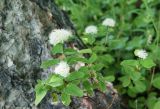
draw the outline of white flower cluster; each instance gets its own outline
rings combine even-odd
[[[63,42],[68,40],[70,36],[71,38],[72,34],[71,31],[64,29],[56,29],[52,31],[49,35],[49,42],[50,44],[55,45],[59,43],[63,43]]]
[[[94,25],[90,25],[85,28],[85,33],[90,34],[97,34],[97,30],[98,31],[96,26]]]
[[[69,74],[70,68],[69,66],[66,62],[62,61],[55,67],[54,73],[57,74],[58,74],[64,77],[67,77],[70,73]]]
[[[146,59],[147,55],[148,57],[148,52],[147,54],[146,50],[140,49],[136,49],[134,52],[135,56],[136,56],[142,59]]]
[[[97,26],[93,25],[90,25],[85,28],[85,33],[90,34],[97,34],[98,31]],[[114,27],[116,23],[114,19],[110,18],[106,18],[102,23],[103,26],[110,27]]]
[[[112,27],[114,27],[116,22],[114,22],[116,21],[111,18],[106,18],[102,23],[102,25]]]

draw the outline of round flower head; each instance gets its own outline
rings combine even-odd
[[[75,70],[78,71],[81,67],[85,66],[85,63],[81,62],[77,62],[75,66]]]
[[[106,18],[102,23],[102,25],[112,27],[116,26],[115,25],[115,20],[114,20],[111,18]]]
[[[69,74],[70,68],[68,64],[66,62],[62,61],[55,67],[54,73],[57,74],[62,75],[60,76],[67,77]]]
[[[136,49],[134,52],[135,56],[140,57],[138,58],[144,59],[148,56],[148,52],[147,54],[146,50],[140,49]]]
[[[97,30],[98,31],[96,26],[92,25],[88,26],[85,28],[85,33],[90,34],[97,34]]]
[[[55,45],[59,43],[63,43],[63,42],[68,40],[70,36],[71,38],[72,34],[71,31],[64,29],[56,29],[52,31],[49,35],[49,42],[50,44]]]

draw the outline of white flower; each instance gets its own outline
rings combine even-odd
[[[114,20],[111,18],[106,18],[102,23],[102,25],[112,27],[116,26],[115,25],[115,20]]]
[[[135,56],[139,57],[140,58],[145,59],[148,55],[149,54],[145,51],[147,50],[140,49],[136,49],[134,52]]]
[[[57,74],[62,75],[60,76],[67,77],[69,74],[70,68],[68,64],[66,62],[62,61],[55,67],[54,73]]]
[[[81,62],[77,62],[75,66],[75,70],[78,71],[81,67],[85,66],[85,63]]]
[[[50,44],[55,45],[59,43],[63,43],[63,42],[68,40],[70,36],[71,38],[72,34],[71,31],[64,29],[56,29],[52,31],[49,35],[49,40]]]
[[[97,34],[97,30],[98,31],[96,26],[92,25],[88,26],[85,28],[85,33],[90,34]]]

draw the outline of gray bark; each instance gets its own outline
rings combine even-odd
[[[35,96],[34,89],[37,79],[44,78],[48,75],[48,71],[40,68],[41,61],[51,58],[49,50],[49,44],[47,44],[48,40],[48,35],[50,31],[56,28],[66,28],[74,30],[72,25],[65,13],[59,10],[56,5],[52,1],[54,0],[0,0],[0,109],[57,109],[62,109],[62,105],[55,106],[51,104],[49,97],[46,97],[41,104],[37,107],[34,106],[34,102]],[[80,48],[84,46],[77,37],[76,43],[77,42]]]
[[[42,71],[39,67],[42,60],[50,58],[49,50],[47,46],[48,35],[51,30],[57,28],[71,28],[71,24],[65,16],[56,6],[51,0],[1,0],[0,3],[0,109],[25,109],[34,108],[34,85],[36,84],[36,80],[42,78],[47,75],[47,71]],[[43,109],[49,109],[53,107],[47,102],[42,103],[40,107]]]

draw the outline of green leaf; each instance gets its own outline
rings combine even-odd
[[[63,44],[59,43],[60,44],[56,44],[55,47],[54,45],[51,51],[53,54],[62,53],[63,53]]]
[[[70,83],[69,83],[65,89],[64,91],[67,95],[68,94],[72,96],[76,96],[81,97],[83,96],[83,91],[78,87],[74,84]]]
[[[152,59],[143,59],[145,60],[140,60],[140,64],[145,68],[149,69],[156,65],[153,61]]]
[[[107,54],[99,56],[98,55],[98,59],[99,61],[104,63],[105,64],[110,64],[114,62],[115,61],[113,57],[111,55]]]
[[[115,76],[111,75],[112,76],[108,76],[104,77],[105,80],[109,82],[113,82],[115,80]]]
[[[96,71],[100,71],[105,65],[101,63],[97,63],[93,65],[92,68]]]
[[[120,39],[110,40],[109,42],[109,46],[110,48],[115,50],[124,48],[126,44],[126,40],[127,42],[128,38],[122,38]]]
[[[45,84],[50,86],[53,87],[57,87],[63,85],[63,79],[57,75],[52,75],[50,79],[49,77],[49,81],[48,79],[47,82]]]
[[[122,81],[123,88],[124,87],[130,86],[128,85],[131,83],[131,79],[127,76],[123,76],[122,78],[121,76],[119,80]]]
[[[155,104],[153,109],[159,109],[160,107],[160,101],[157,101]]]
[[[83,87],[88,91],[89,90],[93,90],[92,87],[91,83],[87,80],[83,82]]]
[[[136,94],[138,93],[135,92],[133,87],[129,87],[128,91],[127,89],[127,94],[131,97],[136,97]]]
[[[135,81],[139,79],[140,79],[141,75],[141,73],[136,71],[134,71],[128,70],[131,72],[129,74],[131,79],[134,81]]]
[[[62,101],[62,103],[66,106],[68,106],[71,102],[70,95],[66,94],[67,93],[62,93],[61,97]]]
[[[73,81],[74,80],[83,78],[85,74],[82,72],[78,72],[80,71],[76,72],[72,72],[66,79],[68,81]]]
[[[141,93],[145,91],[146,90],[146,86],[144,82],[145,81],[136,81],[134,82],[135,86],[135,89],[136,91]]]
[[[127,43],[126,49],[128,50],[132,50],[136,48],[141,48],[145,41],[142,37],[135,37]]]
[[[125,60],[121,62],[121,65],[125,67],[125,66],[129,66],[134,67],[138,66],[139,64],[137,60]]]
[[[98,82],[100,90],[104,92],[106,91],[106,85],[104,81],[100,80],[99,79],[99,84]]]
[[[71,48],[68,48],[64,49],[64,54],[67,55],[73,55],[79,53],[77,51]]]
[[[46,68],[50,67],[59,63],[59,60],[57,59],[53,59],[51,60],[47,60],[42,62],[41,67],[42,68],[46,69]]]
[[[43,84],[40,83],[35,86],[36,97],[35,101],[35,105],[38,105],[40,103],[47,93],[48,90],[47,89]]]
[[[89,62],[92,63],[96,61],[97,60],[97,56],[94,52],[90,58],[89,57]]]
[[[140,79],[141,75],[141,72],[140,74],[138,67],[139,69],[139,62],[136,60],[125,60],[121,62],[121,66],[122,65],[126,75],[128,75],[131,79],[135,81],[139,79]]]
[[[160,89],[160,76],[156,77],[155,77],[153,81],[153,86],[159,89]]]
[[[146,101],[146,103],[149,109],[153,109],[154,106],[157,100],[156,95],[157,94],[152,93],[154,94],[150,93]]]
[[[92,50],[90,49],[83,49],[78,52],[82,54],[88,53],[92,53]]]
[[[77,56],[74,55],[74,56],[67,57],[67,62],[71,64],[74,64],[78,62],[78,61],[86,63],[88,63],[88,60],[85,58]]]
[[[97,53],[106,51],[107,50],[105,46],[95,46],[94,48],[93,46],[93,51]]]

